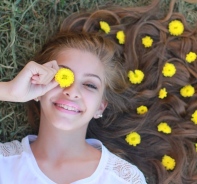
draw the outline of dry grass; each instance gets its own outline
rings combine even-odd
[[[45,41],[49,37],[58,29],[60,24],[65,17],[74,12],[82,10],[94,9],[103,6],[111,4],[119,4],[123,6],[140,6],[149,4],[151,0],[113,0],[109,1],[103,0],[18,0],[14,1],[10,0],[2,0],[0,3],[0,81],[6,81],[11,80],[32,57],[35,53]],[[0,102],[0,142],[9,141],[15,139],[19,140],[26,135],[33,132],[28,124],[24,106],[22,103],[16,103]],[[179,0],[176,9],[186,15],[188,22],[193,23],[197,20],[197,4],[192,4],[188,3],[183,0]],[[166,11],[170,0],[161,0],[163,10]]]

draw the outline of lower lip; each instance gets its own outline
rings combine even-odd
[[[62,112],[68,114],[70,114],[75,115],[80,113],[78,112],[67,110],[56,105],[55,104],[56,109],[57,109]]]

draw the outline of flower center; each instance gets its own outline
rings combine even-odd
[[[67,79],[68,78],[67,75],[63,75],[62,78],[63,79]]]

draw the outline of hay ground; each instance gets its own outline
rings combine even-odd
[[[59,26],[63,19],[72,13],[83,10],[96,9],[102,6],[113,4],[125,6],[140,6],[149,4],[152,0],[78,0],[8,0],[1,0],[0,5],[0,81],[8,81],[14,78],[16,75],[28,61],[30,61],[35,53],[51,34],[58,30]],[[6,142],[15,139],[19,140],[26,135],[32,133],[32,129],[27,122],[27,117],[25,111],[24,104],[22,103],[0,102],[0,142]],[[197,4],[188,3],[183,0],[178,0],[176,7],[178,11],[183,13],[187,17],[187,21],[192,24],[197,21]],[[162,10],[167,11],[170,0],[162,0]]]

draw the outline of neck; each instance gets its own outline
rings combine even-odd
[[[66,131],[55,128],[52,124],[47,124],[47,125],[42,122],[41,121],[37,140],[33,143],[31,145],[32,150],[34,154],[39,155],[43,155],[43,157],[47,157],[51,159],[61,158],[63,157],[72,159],[73,158],[81,157],[83,154],[83,157],[86,153],[87,148],[90,147],[86,142],[85,137],[86,133],[86,129],[82,130]]]

